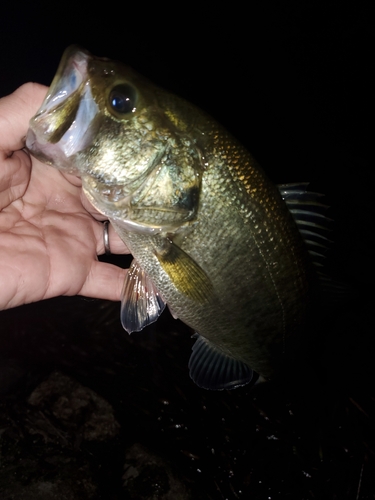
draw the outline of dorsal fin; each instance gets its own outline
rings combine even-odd
[[[280,193],[295,221],[302,237],[306,244],[313,263],[317,268],[317,273],[321,287],[322,294],[327,304],[340,303],[352,296],[352,289],[344,283],[336,280],[325,274],[322,270],[325,258],[325,254],[332,242],[326,235],[331,231],[332,219],[326,217],[325,212],[329,207],[319,201],[324,195],[319,193],[313,192],[307,190],[309,183],[303,183],[283,184],[278,186]]]
[[[328,248],[331,241],[326,237],[327,232],[331,231],[330,225],[332,220],[325,215],[328,206],[320,202],[323,195],[319,193],[313,192],[307,190],[309,183],[293,183],[291,184],[284,184],[278,185],[280,193],[296,223],[301,235],[307,246],[313,262],[317,267],[321,267],[325,256],[324,254]]]

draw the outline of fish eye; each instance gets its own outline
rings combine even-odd
[[[111,110],[117,114],[124,115],[135,111],[136,107],[136,98],[137,98],[135,89],[131,85],[127,84],[122,84],[114,87],[111,91],[109,95],[109,103]]]

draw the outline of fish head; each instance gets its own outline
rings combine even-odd
[[[95,57],[81,47],[71,46],[66,50],[44,101],[35,116],[31,119],[25,145],[32,155],[66,173],[72,173],[81,177],[84,192],[93,205],[103,214],[128,229],[138,231],[170,231],[195,218],[197,210],[204,162],[198,140],[193,140],[190,131],[193,125],[184,114],[179,114],[174,96],[158,88],[124,64],[105,58]]]

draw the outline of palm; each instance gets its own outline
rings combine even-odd
[[[97,262],[97,255],[104,252],[102,237],[103,233],[100,215],[95,212],[82,197],[79,178],[71,176],[65,176],[58,171],[41,163],[22,150],[22,137],[26,134],[28,120],[37,109],[39,102],[33,112],[26,112],[27,116],[15,133],[14,124],[7,118],[7,132],[0,140],[0,230],[2,234],[0,242],[0,279],[3,283],[0,289],[0,307],[10,307],[24,303],[64,294],[69,295],[81,294],[118,300],[124,272],[108,264]],[[126,250],[115,235],[111,233],[111,249],[124,254]],[[7,108],[1,105],[16,94],[0,101],[0,133]],[[37,86],[37,100],[43,98],[46,89]]]

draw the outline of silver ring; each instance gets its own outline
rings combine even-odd
[[[110,222],[109,220],[105,220],[103,224],[103,237],[105,253],[106,255],[110,255],[111,253],[109,241],[109,226]]]

